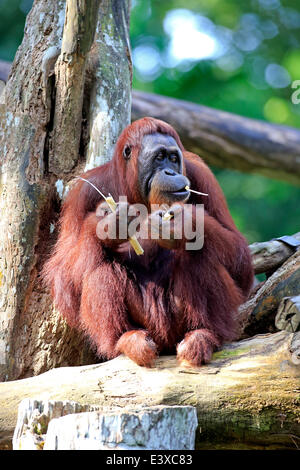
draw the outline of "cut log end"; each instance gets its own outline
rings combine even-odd
[[[295,333],[300,330],[300,295],[292,297],[287,297],[283,298],[279,305],[275,319],[275,323],[276,327],[280,330],[284,330]]]

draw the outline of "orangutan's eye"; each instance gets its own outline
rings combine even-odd
[[[131,147],[129,146],[125,146],[125,147],[123,151],[123,156],[125,159],[129,159],[131,155]]]
[[[172,163],[177,163],[178,161],[178,156],[174,154],[172,156],[171,154],[169,158]]]

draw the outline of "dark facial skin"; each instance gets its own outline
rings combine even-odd
[[[169,204],[175,202],[186,202],[189,197],[189,191],[185,190],[185,186],[190,184],[188,179],[182,174],[183,168],[183,155],[174,138],[164,134],[156,133],[154,134],[146,135],[143,139],[138,161],[139,186],[141,194],[145,201],[149,199],[150,193],[154,192],[163,201]]]

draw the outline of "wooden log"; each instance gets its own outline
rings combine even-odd
[[[262,286],[257,288],[247,302],[240,307],[238,313],[238,320],[240,324],[240,336],[245,337],[242,335],[250,336],[264,332],[272,331],[276,331],[275,326],[275,316],[280,303],[284,297],[295,296],[299,294],[300,276],[300,251],[298,251],[293,255],[262,284]]]
[[[250,244],[249,247],[252,257],[252,261],[255,273],[257,274],[264,273],[272,271],[276,269],[284,263],[295,251],[295,249],[282,241],[274,239],[269,241]],[[292,236],[296,240],[300,241],[300,231]]]
[[[292,297],[287,297],[283,298],[279,305],[275,319],[275,323],[276,327],[280,330],[285,330],[293,333],[300,330],[300,295]],[[300,286],[299,289],[300,292]]]
[[[292,361],[294,364],[299,366],[300,364],[300,332],[296,332],[293,336],[291,340],[291,343],[289,349],[291,356]]]
[[[285,126],[272,124],[257,120],[247,118],[193,103],[140,91],[134,91],[132,101],[132,121],[145,116],[152,116],[168,122],[177,130],[186,149],[200,155],[208,164],[223,168],[229,168],[245,172],[254,173],[300,185],[300,130]]]
[[[289,348],[293,334],[284,331],[273,334],[264,335],[230,344],[214,355],[211,363],[200,368],[192,369],[184,368],[177,363],[175,356],[163,356],[158,358],[153,369],[142,368],[124,356],[101,364],[77,367],[62,367],[51,370],[38,376],[16,381],[0,383],[0,437],[1,449],[10,444],[17,419],[18,404],[25,398],[36,397],[59,401],[75,401],[83,405],[92,405],[96,403],[100,410],[116,408],[165,405],[188,405],[196,407],[199,425],[196,435],[196,449],[295,449],[295,436],[300,436],[299,382],[300,376],[300,367],[292,362]]]
[[[159,406],[155,407],[143,407],[132,409],[119,409],[109,412],[90,412],[70,415],[50,420],[45,440],[44,450],[193,450],[195,446],[195,434],[197,426],[197,416],[196,409],[191,406]]]

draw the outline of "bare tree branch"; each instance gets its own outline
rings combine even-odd
[[[249,247],[252,257],[252,261],[255,272],[255,274],[264,273],[272,271],[276,269],[281,265],[295,252],[295,248],[285,243],[281,240],[277,239],[274,239],[269,241],[253,243]],[[295,240],[300,242],[300,231],[292,236]]]

